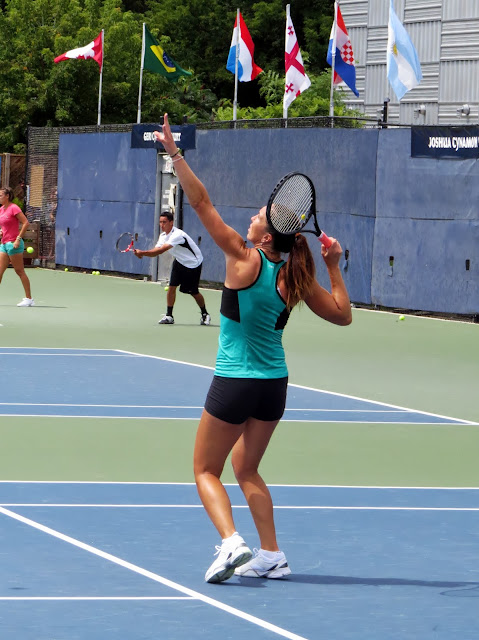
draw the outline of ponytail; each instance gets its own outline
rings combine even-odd
[[[294,306],[299,303],[307,297],[311,291],[316,277],[316,272],[314,259],[306,239],[303,235],[299,234],[293,235],[286,235],[277,233],[273,233],[273,249],[280,252],[289,254],[287,261],[284,267],[284,279],[287,292],[287,297],[286,302],[288,310],[291,311]]]

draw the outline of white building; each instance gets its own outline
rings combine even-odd
[[[341,12],[350,37],[356,62],[357,88],[360,95],[358,99],[344,84],[348,104],[369,116],[378,117],[386,99],[390,99],[388,106],[388,121],[394,124],[425,125],[456,125],[477,124],[479,119],[479,0],[394,0],[394,9],[399,19],[405,27],[417,51],[424,77],[418,86],[404,95],[399,103],[387,80],[386,71],[389,8],[391,0],[340,0]]]

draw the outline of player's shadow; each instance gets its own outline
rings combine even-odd
[[[448,589],[440,594],[455,597],[479,597],[479,582],[432,580],[424,580],[401,578],[372,578],[310,574],[294,574],[279,581],[284,582],[289,582],[298,584],[335,585],[368,586],[374,587],[387,586],[413,586]],[[244,586],[260,588],[270,581],[266,578],[239,578],[237,584]]]
[[[373,586],[415,586],[433,588],[445,588],[457,591],[448,591],[441,593],[443,595],[457,596],[460,591],[464,597],[467,591],[468,597],[479,597],[479,582],[434,580],[425,580],[401,578],[371,578],[340,576],[321,575],[305,574],[297,574],[287,577],[292,582],[308,584],[329,585],[350,585]]]

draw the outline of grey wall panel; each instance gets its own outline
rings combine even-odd
[[[75,134],[60,134],[58,159],[59,167],[59,189],[63,198],[72,199],[79,198],[97,200],[154,202],[155,190],[156,151],[152,149],[130,149],[131,133],[86,133],[81,135]]]
[[[149,248],[153,245],[152,227],[154,216],[154,204],[84,200],[78,199],[62,199],[56,218],[56,263],[85,268],[145,275],[150,273],[150,260],[146,259],[139,260],[132,254],[120,254],[115,247],[116,241],[120,234],[126,231],[138,233],[139,239],[138,247]]]
[[[375,202],[374,195],[377,130],[318,129],[222,130],[197,132],[196,152],[188,152],[188,158],[194,171],[205,178],[205,184],[212,195],[215,206],[230,206],[233,202],[237,208],[258,209],[266,203],[272,190],[281,177],[291,171],[304,172],[312,178],[317,191],[317,208],[323,212],[348,212],[360,215],[374,215]]]
[[[378,149],[377,196],[377,218],[407,218],[437,220],[457,219],[470,220],[479,220],[479,209],[477,205],[477,198],[472,195],[479,190],[479,160],[439,160],[424,158],[411,158],[411,134],[409,129],[391,130],[381,130]]]
[[[475,0],[442,0],[442,9],[443,13],[442,18],[444,21],[451,20],[462,20],[470,18],[479,18],[479,3]]]
[[[445,103],[450,102],[457,104],[467,102],[478,102],[479,98],[479,60],[469,60],[471,61],[453,62],[444,62],[441,64],[440,81],[440,101]]]
[[[410,22],[430,20],[437,20],[441,19],[442,9],[442,5],[441,0],[407,0],[404,15],[404,21],[406,24]]]
[[[374,252],[372,271],[372,303],[383,306],[435,312],[474,314],[479,312],[479,270],[476,257],[479,244],[479,221],[441,221],[401,219],[377,218],[374,234]],[[470,261],[470,269],[466,270],[466,260]],[[390,266],[390,257],[394,257],[394,265]]]

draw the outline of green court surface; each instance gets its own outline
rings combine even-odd
[[[334,327],[315,317],[307,308],[294,310],[284,334],[291,383],[479,423],[478,381],[479,377],[479,324],[410,316],[399,322],[397,314],[354,309],[350,327]],[[0,347],[24,347],[117,349],[214,367],[219,327],[220,291],[203,289],[213,324],[209,327],[200,326],[198,309],[192,298],[178,293],[173,327],[156,324],[165,310],[166,293],[160,284],[103,275],[38,269],[28,269],[36,305],[33,309],[16,307],[23,294],[19,279],[9,268],[0,287]],[[331,423],[321,422],[285,422],[279,426],[261,467],[268,483],[395,486],[479,486],[479,425]],[[169,420],[16,417],[0,417],[1,455],[0,480],[83,480],[193,482],[192,457],[196,425],[195,420]],[[230,468],[225,468],[224,481],[234,481]],[[91,376],[97,386],[102,384],[92,368]],[[164,399],[160,387],[154,402]],[[2,376],[10,375],[2,365]]]

